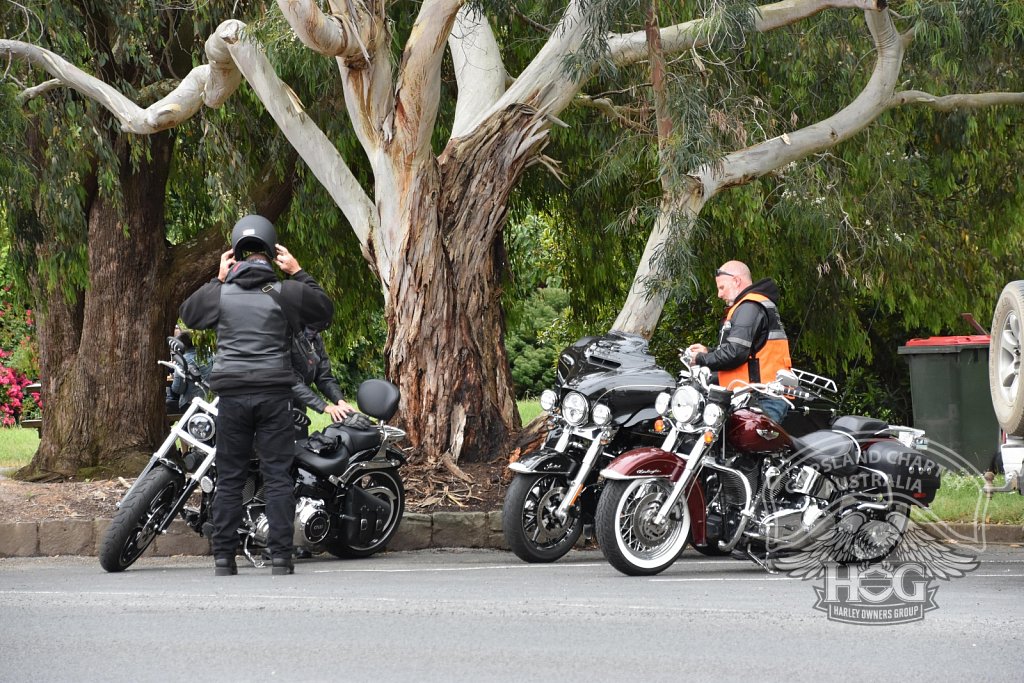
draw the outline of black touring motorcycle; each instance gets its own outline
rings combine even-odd
[[[325,551],[337,557],[367,557],[383,549],[397,530],[404,510],[405,492],[399,469],[407,460],[396,444],[406,436],[403,431],[384,423],[395,414],[400,398],[397,386],[382,380],[367,380],[360,385],[356,396],[359,410],[381,422],[372,425],[364,416],[334,424],[296,442],[295,474],[295,547],[314,552]],[[212,534],[211,511],[217,488],[216,445],[217,400],[195,397],[119,504],[117,513],[105,533],[99,552],[100,565],[108,572],[124,571],[141,556],[157,535],[165,532],[179,514],[190,529],[208,538]],[[263,566],[269,528],[258,461],[253,460],[243,492],[244,517],[239,533],[241,549],[254,566]],[[159,363],[209,393],[197,371],[185,362],[180,340],[168,338],[172,360]],[[296,410],[297,427],[309,426],[308,417]]]
[[[657,365],[643,337],[613,331],[603,336],[582,338],[562,351],[558,360],[556,386],[541,394],[541,406],[548,414],[548,433],[544,446],[508,466],[515,474],[506,494],[503,507],[503,534],[514,554],[528,562],[550,562],[559,559],[573,547],[587,526],[592,526],[602,485],[597,474],[618,454],[641,445],[656,445],[664,439],[653,424],[660,417],[654,407],[656,396],[675,385],[674,377]]]

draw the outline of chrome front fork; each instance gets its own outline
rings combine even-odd
[[[554,514],[561,523],[567,519],[569,509],[575,502],[583,488],[587,478],[595,462],[610,434],[609,430],[604,428],[594,428],[582,430],[572,430],[575,434],[584,435],[588,433],[592,441],[574,478],[570,484],[565,496]],[[554,450],[563,451],[567,445],[570,431],[566,429]]]
[[[659,525],[664,524],[672,509],[676,504],[683,493],[688,487],[709,446],[702,435],[695,443],[687,457],[685,467],[679,478],[658,511],[653,520],[654,524]]]

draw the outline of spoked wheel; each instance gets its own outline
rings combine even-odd
[[[165,467],[156,467],[147,474],[121,506],[106,532],[99,553],[100,564],[107,572],[119,572],[131,566],[149,546],[155,537],[157,530],[167,518],[177,513],[172,507],[184,488],[183,476]]]
[[[685,499],[681,499],[671,514],[660,524],[655,523],[655,517],[673,485],[666,479],[638,479],[622,481],[612,481],[607,484],[598,505],[596,527],[599,544],[606,558],[616,569],[628,575],[655,575],[668,568],[685,548],[690,535],[690,516]]]
[[[513,552],[522,560],[537,563],[554,561],[565,555],[577,542],[582,532],[583,525],[580,516],[569,514],[563,520],[557,516],[556,511],[564,499],[568,486],[566,475],[546,474],[517,474],[508,489],[504,500],[502,524],[505,538]]]
[[[370,540],[361,543],[349,541],[343,537],[336,539],[323,541],[323,547],[331,554],[340,558],[366,558],[384,549],[397,530],[404,511],[405,497],[404,487],[399,474],[391,470],[380,470],[362,476],[354,481],[353,485],[382,502],[388,510],[379,529]]]

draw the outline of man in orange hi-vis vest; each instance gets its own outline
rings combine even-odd
[[[744,383],[765,382],[774,381],[779,370],[792,368],[788,342],[777,307],[780,294],[775,281],[767,278],[754,283],[747,265],[739,261],[729,261],[715,272],[718,295],[728,306],[721,329],[718,346],[709,350],[705,345],[693,344],[689,348],[695,364],[705,366],[717,372],[717,383],[728,388],[736,389]],[[763,413],[777,422],[781,422],[788,408],[785,400],[760,397]]]

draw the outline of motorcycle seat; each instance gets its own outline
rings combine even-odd
[[[344,452],[327,457],[322,457],[303,448],[299,448],[296,458],[301,464],[319,474],[323,476],[341,475],[346,471],[349,466],[351,457],[349,453]]]
[[[860,455],[860,447],[851,435],[843,431],[819,430],[800,437],[791,438],[796,452],[793,462],[808,466],[820,472],[837,476],[848,476],[857,471]]]
[[[886,430],[889,425],[883,421],[879,419],[855,415],[845,415],[837,418],[832,424],[831,429],[844,432],[857,436],[866,436],[873,435]]]

